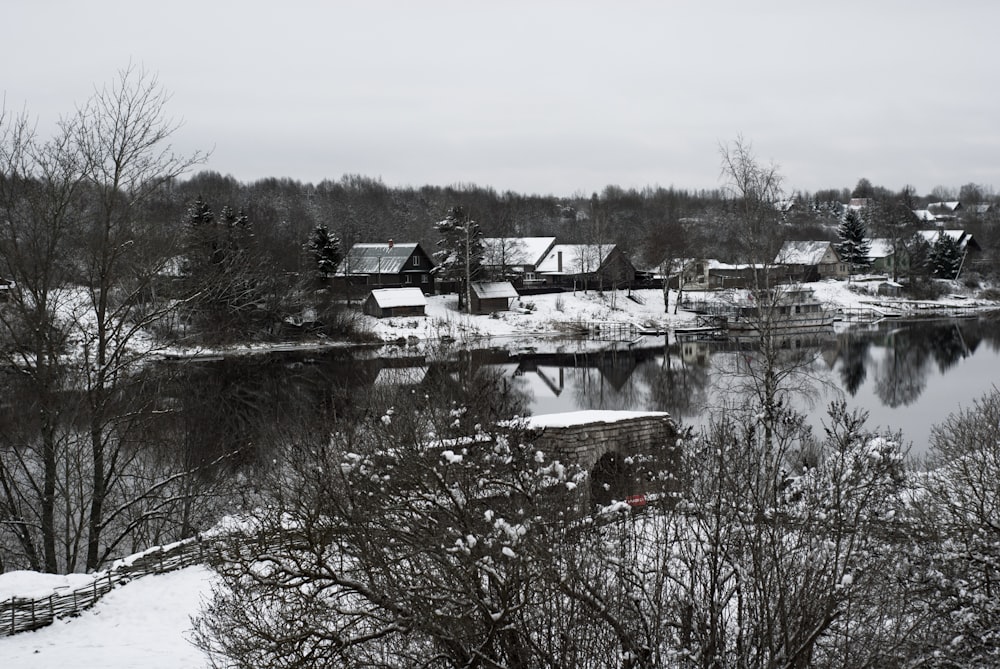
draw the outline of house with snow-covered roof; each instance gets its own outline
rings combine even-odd
[[[936,202],[927,204],[927,209],[935,218],[938,223],[956,220],[960,214],[962,207],[961,202],[956,201]]]
[[[635,280],[636,271],[634,266],[617,245],[610,244],[555,244],[536,268],[536,274],[545,280],[547,285],[581,288],[615,289],[631,285]]]
[[[519,297],[518,292],[510,282],[471,282],[471,314],[489,314],[510,309],[510,300]]]
[[[375,286],[379,288],[391,288],[414,287],[427,294],[434,293],[434,278],[432,272],[436,264],[420,243],[396,243],[391,239],[384,243],[358,243],[353,245],[342,260],[334,276],[347,281],[352,285]]]
[[[905,245],[898,241],[894,244],[893,239],[883,238],[872,238],[870,242],[870,246],[868,254],[870,272],[878,274],[883,273],[895,276],[902,272],[908,271],[910,266],[910,257],[906,250]]]
[[[536,269],[555,244],[556,237],[500,237],[500,238],[483,238],[483,257],[482,266],[496,281],[510,281],[517,285],[529,286],[544,283],[536,274]]]
[[[787,280],[803,282],[810,282],[830,278],[844,278],[848,276],[849,270],[846,263],[841,260],[833,242],[827,241],[794,241],[790,240],[784,242],[773,263],[784,268]]]
[[[362,309],[365,314],[378,318],[420,316],[426,316],[426,298],[421,289],[416,287],[407,288],[389,288],[372,290],[363,303]]]
[[[919,231],[918,234],[928,247],[933,247],[943,235],[952,239],[964,255],[963,265],[974,267],[983,261],[982,248],[971,234],[961,229],[940,229],[936,230],[927,230]]]

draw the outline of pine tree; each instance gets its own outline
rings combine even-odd
[[[930,268],[932,273],[935,277],[946,279],[956,279],[960,270],[963,258],[963,253],[956,240],[950,236],[942,233],[938,237],[931,249],[929,257]]]
[[[467,215],[462,207],[456,206],[450,210],[446,218],[435,224],[435,229],[442,235],[437,245],[441,248],[434,254],[438,265],[436,272],[442,278],[460,281],[463,289],[460,293],[460,309],[464,305],[466,309],[471,309],[471,283],[479,278],[482,273],[482,264],[484,256],[483,234],[477,222]]]
[[[311,234],[306,247],[313,262],[313,267],[321,279],[326,279],[335,273],[341,259],[340,239],[330,233],[328,228],[325,224],[321,223],[316,226]]]
[[[851,267],[852,272],[861,269],[866,269],[870,264],[869,254],[871,243],[867,236],[867,229],[861,217],[855,210],[850,209],[838,228],[838,235],[841,241],[837,245],[837,251],[841,259]]]

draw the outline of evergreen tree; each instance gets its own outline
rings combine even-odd
[[[183,270],[183,283],[185,287],[185,302],[198,315],[207,336],[221,339],[238,334],[246,329],[270,293],[272,280],[270,269],[259,251],[251,223],[243,210],[237,211],[228,206],[223,206],[217,217],[209,205],[199,197],[188,213],[185,245],[186,255]]]
[[[963,259],[963,253],[956,240],[950,236],[942,233],[938,237],[931,249],[929,256],[930,270],[935,277],[946,279],[953,279],[957,278]]]
[[[313,262],[313,267],[321,279],[326,279],[335,272],[342,258],[339,238],[331,234],[329,229],[323,222],[316,226],[311,234],[306,247]]]
[[[435,259],[438,263],[437,272],[440,277],[447,280],[457,280],[463,285],[460,294],[460,309],[464,305],[466,309],[471,309],[471,283],[479,279],[482,273],[482,264],[484,256],[483,234],[478,223],[469,216],[461,206],[456,206],[450,210],[446,218],[434,225],[442,237],[438,242],[439,249],[435,254]]]
[[[838,229],[838,234],[840,241],[836,247],[841,259],[851,267],[852,271],[867,268],[870,264],[869,254],[871,243],[867,236],[867,229],[861,216],[854,210],[850,208]]]

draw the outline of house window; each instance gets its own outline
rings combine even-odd
[[[412,259],[412,266],[417,267],[421,266],[420,265],[420,260],[419,256],[413,256]]]
[[[421,276],[421,283],[426,284],[429,282],[429,277],[426,273]]]
[[[407,274],[406,276],[405,274],[405,283],[408,284],[412,284],[412,279],[413,279],[412,275]]]

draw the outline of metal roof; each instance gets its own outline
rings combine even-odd
[[[352,275],[363,274],[397,274],[402,272],[406,266],[407,261],[416,251],[419,243],[359,243],[352,246],[338,268],[337,273],[341,275],[348,274]]]

